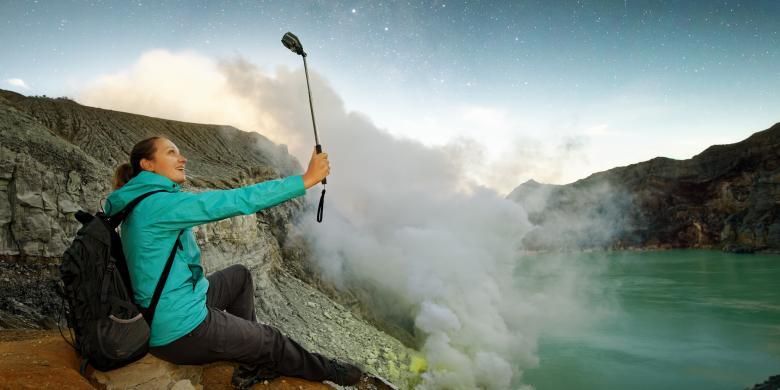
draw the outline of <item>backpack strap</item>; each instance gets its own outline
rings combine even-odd
[[[181,247],[180,237],[184,230],[181,230],[178,235],[175,243],[171,251],[164,269],[155,289],[152,299],[148,308],[141,310],[146,321],[150,328],[151,328],[155,311],[172,266],[174,260],[177,247]],[[160,192],[169,192],[165,190],[155,190],[139,196],[129,203],[121,210],[109,218],[109,222],[113,228],[117,228],[135,207],[139,203],[148,196]]]
[[[126,205],[123,209],[116,213],[112,216],[108,218],[112,228],[116,229],[121,223],[132,211],[136,206],[140,202],[147,197],[153,194],[160,192],[169,192],[165,190],[155,190],[157,191],[152,191],[139,196]]]
[[[149,306],[143,313],[146,321],[151,329],[152,323],[157,305],[161,296],[165,284],[172,266],[177,248],[181,246],[180,237],[184,230],[180,231],[166,264],[156,288]]]

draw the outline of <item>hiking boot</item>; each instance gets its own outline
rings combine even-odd
[[[360,380],[364,373],[360,368],[352,364],[336,360],[331,360],[330,363],[333,374],[328,380],[340,386],[352,386],[357,384]]]
[[[233,388],[243,390],[248,389],[257,383],[264,381],[269,381],[279,377],[279,375],[268,372],[262,369],[249,368],[241,365],[234,369],[231,380],[231,384]]]

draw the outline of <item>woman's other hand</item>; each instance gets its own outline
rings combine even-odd
[[[316,154],[316,147],[313,152],[306,172],[303,176],[304,185],[306,189],[310,188],[323,180],[330,172],[330,166],[327,153]]]

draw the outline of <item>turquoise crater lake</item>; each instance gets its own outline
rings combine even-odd
[[[714,251],[692,250],[592,253],[533,256],[544,262],[546,256],[566,256],[566,263],[592,274],[586,278],[591,293],[587,305],[604,312],[594,320],[542,333],[539,346],[540,367],[525,371],[521,382],[539,389],[742,389],[780,373],[780,255],[736,255]]]

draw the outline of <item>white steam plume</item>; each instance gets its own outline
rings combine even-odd
[[[395,307],[382,307],[378,310],[407,311],[423,340],[421,346],[429,365],[420,388],[504,389],[519,385],[522,371],[537,364],[536,347],[539,331],[552,323],[565,323],[579,313],[574,298],[577,286],[575,270],[551,263],[542,268],[550,283],[529,287],[519,284],[513,274],[517,266],[529,261],[519,256],[521,238],[531,229],[524,209],[489,189],[475,185],[465,176],[466,165],[475,163],[462,146],[428,147],[414,141],[397,139],[375,127],[367,117],[347,110],[334,90],[315,72],[311,76],[313,97],[322,143],[332,162],[323,224],[313,223],[313,216],[304,219],[298,230],[308,238],[323,276],[342,286],[369,286],[393,299],[376,300]],[[291,152],[305,164],[314,145],[303,71],[280,68],[272,76],[241,59],[218,63],[192,53],[177,54],[161,51],[146,53],[130,71],[101,79],[81,95],[79,101],[89,105],[189,121],[226,124],[264,134],[275,142],[288,144]],[[319,191],[310,191],[310,196],[317,197]]]

